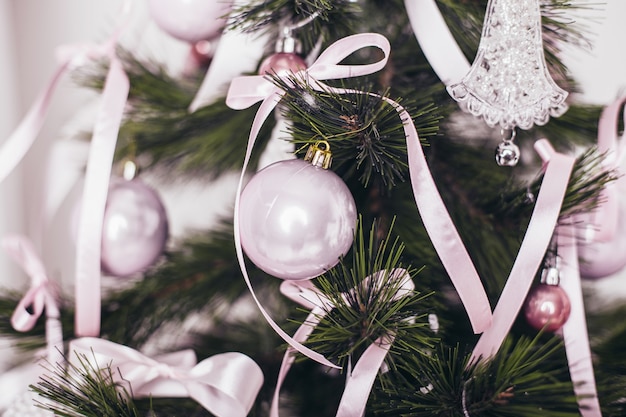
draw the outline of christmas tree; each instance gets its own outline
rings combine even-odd
[[[624,97],[603,108],[576,101],[577,84],[560,58],[562,49],[587,43],[585,27],[571,16],[586,5],[563,1],[335,0],[259,0],[228,2],[149,1],[150,17],[168,34],[189,44],[189,60],[183,73],[169,74],[160,63],[139,57],[119,39],[132,23],[127,9],[120,11],[118,28],[100,45],[66,48],[50,87],[0,150],[0,179],[13,169],[36,136],[58,77],[70,72],[78,87],[95,90],[100,102],[91,131],[76,134],[90,140],[83,184],[73,218],[75,235],[76,264],[72,288],[57,288],[33,241],[47,236],[5,236],[3,248],[30,276],[32,286],[25,294],[6,291],[0,296],[1,334],[41,363],[19,364],[3,381],[31,379],[3,411],[5,416],[35,414],[70,416],[478,416],[626,416],[623,304],[590,310],[595,294],[584,290],[580,280],[602,279],[626,266],[622,242],[620,147]],[[168,214],[159,196],[159,185],[185,187],[186,181],[211,181],[233,175],[239,180],[228,183],[234,196],[223,218],[209,230],[195,230],[168,242]],[[248,59],[251,69],[233,62],[234,54]],[[41,216],[44,221],[55,218],[46,205]]]

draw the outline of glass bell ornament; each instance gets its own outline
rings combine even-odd
[[[541,283],[531,289],[525,301],[523,309],[526,320],[533,328],[550,332],[556,331],[562,327],[568,319],[571,311],[571,306],[569,298],[566,293],[559,285],[560,278],[559,271],[556,267],[547,267],[542,272]]]
[[[256,266],[270,275],[287,280],[301,280],[313,278],[320,275],[337,264],[341,256],[345,255],[351,247],[357,218],[356,205],[353,197],[343,180],[329,169],[332,158],[327,141],[321,141],[310,147],[304,159],[295,159],[276,162],[259,171],[248,183],[241,194],[239,218],[241,243],[245,253]]]
[[[268,74],[287,75],[291,73],[296,73],[299,71],[307,68],[306,61],[298,54],[300,51],[300,45],[297,39],[293,36],[291,28],[285,27],[276,43],[275,53],[264,59],[260,65],[258,73],[262,75]]]
[[[539,0],[489,0],[478,50],[474,61],[469,71],[460,82],[447,87],[449,94],[468,112],[483,119],[487,125],[494,127],[499,125],[504,129],[530,129],[534,124],[543,125],[552,117],[560,117],[567,109],[566,98],[568,94],[555,83],[547,69],[543,49],[542,26]]]
[[[220,35],[226,22],[225,16],[229,13],[232,7],[232,1],[222,0],[149,0],[148,2],[149,14],[159,27],[174,38],[191,43],[214,39]]]

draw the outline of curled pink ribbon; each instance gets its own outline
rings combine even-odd
[[[46,270],[31,241],[26,237],[19,235],[11,235],[2,239],[2,247],[22,268],[31,280],[31,287],[20,301],[13,313],[11,319],[12,328],[20,332],[26,332],[32,329],[45,310],[46,314],[46,328],[47,356],[50,363],[62,362],[63,356],[63,338],[60,317],[60,313],[55,292],[52,283],[49,279]]]
[[[346,386],[336,416],[339,417],[362,417],[372,387],[379,370],[395,338],[394,334],[388,334],[380,337],[367,348],[347,378]],[[284,281],[281,285],[281,292],[289,298],[311,310],[305,321],[298,329],[293,338],[299,342],[304,342],[319,322],[335,307],[332,301],[325,296],[308,281]],[[413,293],[414,287],[413,281],[406,270],[397,268],[391,271],[380,271],[375,274],[364,279],[358,286],[370,286],[373,280],[374,287],[379,288],[386,286],[396,287],[396,292],[392,300],[397,300]],[[294,361],[294,348],[288,348],[282,361],[270,411],[270,417],[278,417],[280,389],[289,370]],[[349,294],[342,294],[342,298],[347,301],[354,298]],[[349,293],[359,291],[354,287]]]
[[[390,98],[382,97],[384,101],[393,106],[399,114],[406,136],[410,175],[416,204],[431,239],[465,307],[474,331],[479,334],[491,325],[491,308],[480,278],[440,196],[426,162],[412,118],[404,108]],[[240,236],[239,214],[240,198],[246,171],[257,136],[263,123],[285,93],[264,76],[246,76],[236,78],[232,81],[226,100],[228,106],[235,109],[242,109],[262,101],[253,121],[236,195],[234,211],[234,237],[238,262],[247,285],[261,312],[273,329],[294,348],[306,356],[327,366],[336,367],[322,356],[312,351],[290,337],[269,316],[254,293],[246,270]],[[390,51],[390,44],[384,36],[373,33],[364,33],[346,37],[329,46],[308,69],[298,72],[296,76],[308,81],[313,88],[343,94],[368,94],[361,91],[335,88],[322,84],[320,80],[345,78],[371,74],[383,68],[387,61]],[[342,60],[362,48],[375,47],[383,51],[383,56],[379,61],[364,65],[338,65]]]
[[[493,325],[482,334],[473,351],[469,363],[482,359],[487,360],[498,351],[518,314],[529,291],[534,278],[544,256],[557,223],[562,203],[574,163],[575,158],[555,152],[550,143],[544,139],[535,142],[535,149],[544,162],[545,172],[540,191],[524,238],[508,279],[504,287],[493,313]]]
[[[163,355],[153,359],[129,347],[98,338],[85,337],[71,341],[69,348],[75,354],[70,360],[88,360],[97,370],[107,366],[112,370],[114,381],[123,386],[130,384],[129,392],[136,397],[191,397],[210,412],[219,417],[244,417],[248,414],[263,383],[263,374],[257,364],[246,355],[234,352],[219,354],[205,359],[198,363],[194,351],[186,350]]]

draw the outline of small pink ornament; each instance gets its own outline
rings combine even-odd
[[[275,53],[269,56],[263,61],[259,67],[259,75],[274,74],[281,76],[289,75],[291,73],[296,73],[307,68],[306,62],[298,53],[300,49],[300,45],[297,39],[294,37],[290,28],[284,28],[276,43],[275,48]]]
[[[232,1],[222,0],[149,0],[148,3],[150,15],[161,29],[173,37],[177,39],[193,43],[203,40],[210,40],[220,35],[226,22],[225,15],[232,9]]]
[[[566,293],[558,284],[558,277],[559,271],[555,268],[549,268],[543,272],[548,276],[547,284],[543,282],[531,289],[524,303],[524,312],[527,322],[533,327],[538,330],[544,330],[549,332],[553,332],[561,328],[565,323],[569,317],[571,310],[571,306],[570,301]]]
[[[320,275],[338,263],[340,257],[350,249],[356,224],[356,207],[354,199],[345,183],[333,172],[299,159],[275,162],[260,171],[251,179],[241,195],[239,219],[241,228],[240,235],[243,249],[255,265],[270,275],[289,280],[309,279]]]
[[[266,58],[261,64],[259,68],[259,74],[262,75],[275,73],[280,76],[288,75],[290,73],[294,73],[307,68],[305,61],[298,55],[294,53],[278,52]]]
[[[138,179],[131,180],[112,180],[109,188],[103,224],[101,262],[103,271],[115,276],[124,277],[140,272],[152,264],[163,252],[168,236],[168,222],[164,207],[157,193]]]
[[[579,266],[581,277],[589,279],[597,279],[606,277],[616,273],[626,267],[626,211],[623,203],[618,215],[617,229],[611,238],[607,241],[579,240],[578,245],[578,252],[580,260],[580,266]],[[593,224],[589,223],[587,227],[594,228]],[[593,215],[590,213],[589,218]]]

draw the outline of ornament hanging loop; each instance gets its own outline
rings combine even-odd
[[[329,169],[331,165],[332,161],[332,154],[330,150],[330,146],[328,142],[323,140],[315,142],[316,143],[312,145],[310,145],[305,155],[304,160],[312,163],[312,165],[320,167],[324,169]]]

